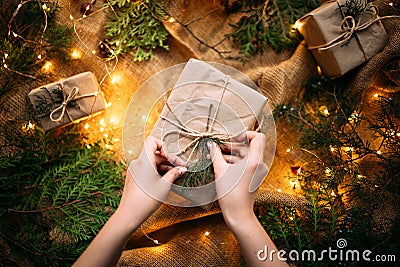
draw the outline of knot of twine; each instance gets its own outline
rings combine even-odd
[[[63,102],[56,108],[50,113],[50,117],[51,121],[56,122],[58,122],[62,120],[66,113],[71,122],[72,121],[74,120],[70,114],[68,110],[68,105],[71,101],[76,100],[78,100],[82,98],[94,96],[97,96],[99,92],[97,91],[92,93],[81,95],[78,96],[79,90],[79,88],[75,87],[74,87],[68,95],[65,91],[62,83],[58,84],[61,88],[63,96]],[[60,111],[61,111],[59,115],[55,118],[55,114]]]
[[[358,32],[366,29],[376,22],[384,19],[393,18],[400,18],[400,16],[395,15],[380,17],[377,13],[377,7],[371,3],[371,7],[374,11],[375,18],[372,18],[368,21],[362,24],[361,25],[361,20],[356,21],[356,19],[352,16],[347,16],[342,19],[341,26],[342,34],[341,34],[332,40],[327,43],[320,45],[307,47],[310,51],[316,49],[319,51],[324,51],[343,44],[349,42],[353,35]]]
[[[161,118],[177,127],[180,130],[167,133],[169,134],[173,132],[177,132],[185,136],[193,138],[193,140],[182,149],[179,151],[179,155],[181,155],[193,147],[187,161],[189,162],[200,143],[203,138],[218,139],[223,142],[226,142],[233,138],[238,136],[242,134],[245,130],[241,131],[235,135],[231,135],[220,133],[214,133],[212,132],[222,101],[223,97],[225,93],[228,82],[229,82],[230,76],[226,76],[222,92],[220,97],[215,112],[211,117],[211,113],[213,106],[212,102],[210,105],[208,117],[207,124],[205,132],[201,132],[186,126],[184,124],[179,117],[175,115],[167,101],[166,105],[175,118],[176,122],[162,115],[159,117]]]

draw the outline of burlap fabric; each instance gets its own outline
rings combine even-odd
[[[136,89],[148,78],[158,71],[179,63],[184,63],[190,58],[196,58],[207,61],[214,61],[232,66],[246,73],[259,85],[262,92],[275,104],[281,104],[295,96],[301,85],[316,70],[312,56],[302,43],[292,56],[293,51],[287,51],[277,54],[269,48],[263,54],[244,64],[238,61],[230,60],[230,56],[234,57],[237,51],[228,40],[224,39],[224,35],[230,31],[228,24],[238,19],[235,15],[227,15],[215,0],[202,1],[180,0],[167,2],[166,8],[170,15],[183,23],[165,21],[165,25],[172,35],[169,41],[170,51],[157,50],[154,59],[148,62],[134,63],[131,55],[120,57],[116,71],[126,78],[118,84],[113,86],[108,79],[100,86],[108,102],[119,103],[113,105],[97,119],[106,118],[111,114],[124,114],[127,106]],[[233,236],[225,226],[218,207],[213,207],[209,210],[198,208],[178,208],[164,205],[144,223],[142,227],[134,233],[118,264],[122,266],[184,266],[188,265],[199,266],[238,266],[242,260],[239,247]],[[104,24],[107,17],[102,11],[77,24],[77,31],[85,46],[75,37],[73,45],[83,52],[83,56],[80,60],[67,63],[52,58],[55,67],[52,77],[42,80],[20,79],[19,85],[0,97],[0,111],[1,132],[0,137],[1,153],[9,153],[16,150],[10,144],[10,139],[21,132],[21,125],[27,118],[26,94],[32,89],[84,71],[92,71],[99,79],[106,74],[103,61],[95,57],[90,51],[97,49],[98,44],[104,37]],[[298,165],[307,160],[303,154],[286,153],[287,148],[297,144],[297,135],[286,128],[284,123],[277,123],[277,150],[275,160],[270,172],[258,195],[256,205],[285,204],[301,208],[305,200],[290,194],[276,192],[277,187],[284,192],[294,192],[285,178],[291,171],[290,166]],[[76,18],[80,16],[79,9],[84,0],[59,0],[60,10],[58,21],[62,25],[71,26],[70,13]],[[367,63],[355,77],[352,89],[361,92],[371,81],[371,73],[377,73],[376,68]],[[398,52],[398,27],[392,31],[387,30],[393,37],[391,41],[392,45],[384,55],[393,55]],[[88,138],[96,138],[101,134],[98,129],[90,129]],[[156,246],[144,233],[150,237],[159,241],[160,245]],[[231,54],[221,54],[227,58],[222,58],[218,52],[231,50]],[[116,154],[122,155],[122,149],[115,145]],[[113,134],[117,137],[121,137],[121,131],[117,129]],[[204,235],[205,231],[211,232],[209,236]]]

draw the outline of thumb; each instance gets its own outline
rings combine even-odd
[[[207,144],[207,146],[210,151],[210,156],[213,164],[214,170],[215,172],[219,172],[220,170],[225,169],[225,165],[227,164],[222,154],[220,147],[218,146],[213,142],[212,141],[208,141]]]
[[[173,183],[177,178],[187,172],[187,168],[180,166],[176,166],[168,171],[163,177],[164,180],[170,183]]]

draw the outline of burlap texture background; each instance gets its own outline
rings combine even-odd
[[[119,103],[110,107],[106,113],[116,113],[123,114],[134,92],[145,80],[158,71],[173,65],[185,62],[190,58],[219,62],[232,66],[248,74],[250,78],[258,84],[262,92],[271,100],[270,104],[280,104],[296,99],[301,85],[317,70],[313,59],[303,42],[295,51],[284,51],[278,54],[269,49],[249,62],[244,64],[238,61],[222,58],[217,51],[233,51],[222,55],[226,57],[233,57],[237,55],[237,51],[228,40],[224,39],[224,35],[230,31],[228,23],[236,20],[236,15],[227,15],[216,1],[209,0],[205,1],[179,0],[167,2],[166,8],[169,14],[177,20],[173,23],[166,21],[165,25],[171,34],[169,39],[170,51],[157,50],[153,60],[134,64],[132,55],[121,56],[116,71],[122,72],[127,80],[119,85],[118,90],[112,89],[108,78],[101,86],[107,100]],[[118,264],[124,266],[238,266],[243,261],[238,244],[224,223],[218,207],[213,207],[209,210],[198,208],[179,208],[163,205],[156,213],[152,215],[132,237]],[[75,37],[73,45],[83,51],[82,59],[64,64],[55,60],[55,72],[45,80],[27,80],[0,98],[0,137],[1,153],[9,153],[16,150],[9,142],[13,136],[20,134],[21,125],[27,118],[27,108],[26,96],[31,89],[85,71],[93,71],[99,80],[106,74],[104,62],[94,56],[90,51],[97,49],[98,44],[104,37],[104,24],[106,16],[102,11],[77,24],[77,32],[87,48]],[[286,153],[286,149],[297,144],[298,136],[286,128],[284,123],[277,123],[277,150],[273,166],[257,197],[256,205],[285,204],[300,208],[304,207],[304,199],[296,195],[297,191],[292,189],[285,176],[291,173],[290,167],[295,166],[307,161],[307,157],[300,152]],[[390,58],[399,56],[400,37],[398,20],[384,21],[391,39],[387,47],[370,61],[357,70],[349,89],[358,95],[369,87],[378,72]],[[69,16],[80,17],[79,9],[84,0],[59,0],[60,10],[58,21],[62,25],[73,26]],[[382,15],[393,14],[393,10],[386,6],[380,6]],[[159,241],[160,245],[156,246],[144,233],[150,237]],[[95,130],[88,135],[96,136]],[[209,236],[204,235],[205,231],[211,232]],[[278,188],[287,193],[276,192]]]

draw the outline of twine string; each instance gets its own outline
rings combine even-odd
[[[74,120],[68,110],[68,104],[72,101],[77,100],[88,97],[96,96],[100,93],[98,91],[91,93],[80,95],[78,95],[79,91],[79,88],[75,87],[73,88],[69,94],[66,93],[63,86],[63,83],[58,84],[60,85],[63,95],[63,102],[56,108],[50,113],[50,117],[51,121],[56,122],[60,122],[63,118],[66,113],[71,122],[72,121]],[[55,118],[55,114],[60,111],[61,111],[59,115]]]
[[[246,130],[241,131],[234,135],[230,135],[222,133],[214,133],[212,132],[218,113],[220,109],[221,105],[230,77],[226,76],[223,87],[221,95],[219,99],[218,104],[213,115],[211,117],[211,111],[213,106],[214,105],[210,104],[209,115],[205,132],[201,132],[186,126],[179,118],[177,121],[171,120],[171,119],[160,114],[160,118],[170,123],[178,128],[178,130],[174,130],[167,133],[168,134],[177,133],[189,137],[194,139],[182,149],[180,150],[178,154],[181,155],[187,151],[192,148],[191,152],[188,158],[189,162],[191,158],[199,145],[201,140],[205,138],[215,139],[219,139],[220,141],[225,142],[242,134]],[[168,108],[175,118],[178,118],[174,113],[170,106],[167,104]]]
[[[352,16],[347,16],[342,19],[341,26],[342,34],[341,34],[332,40],[324,44],[315,46],[309,46],[308,49],[313,50],[317,49],[319,52],[322,51],[328,50],[337,46],[339,46],[350,41],[354,34],[361,31],[366,29],[376,22],[384,19],[393,18],[400,18],[400,16],[394,15],[380,17],[377,12],[377,7],[371,4],[371,7],[374,11],[375,18],[372,18],[368,21],[362,24],[361,25],[361,20],[356,21],[356,19]]]

